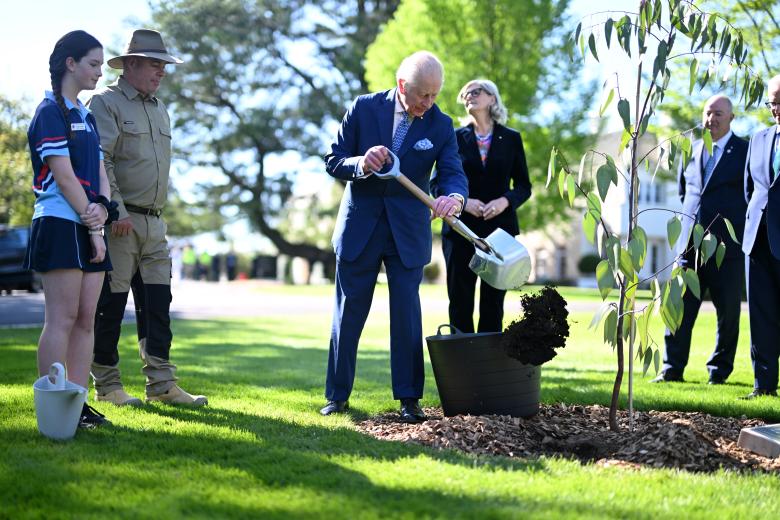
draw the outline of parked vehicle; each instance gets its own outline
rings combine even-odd
[[[0,225],[0,295],[5,291],[8,295],[13,290],[26,290],[33,293],[41,291],[42,287],[40,275],[32,271],[23,268],[23,264],[30,232],[30,227],[9,227]]]

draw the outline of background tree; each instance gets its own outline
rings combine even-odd
[[[758,103],[763,93],[763,84],[747,65],[748,50],[741,33],[718,16],[702,12],[691,2],[684,0],[668,0],[665,9],[660,0],[640,0],[637,13],[602,13],[607,20],[588,19],[578,25],[573,38],[583,54],[588,53],[596,60],[609,56],[610,60],[624,57],[630,59],[633,78],[608,85],[609,93],[601,109],[602,114],[614,98],[623,129],[620,163],[608,154],[590,151],[581,159],[578,173],[554,147],[548,167],[548,185],[557,174],[558,191],[573,205],[575,198],[583,195],[588,204],[582,227],[588,240],[598,245],[602,259],[596,268],[597,282],[604,304],[593,320],[592,327],[603,323],[603,339],[615,348],[618,363],[610,409],[610,427],[618,430],[616,415],[624,368],[624,341],[628,344],[629,375],[628,394],[630,424],[633,429],[633,365],[635,341],[639,343],[636,355],[643,361],[645,372],[653,362],[658,370],[659,351],[649,334],[649,320],[657,310],[672,333],[680,326],[683,312],[682,296],[687,289],[700,298],[697,266],[713,258],[720,266],[726,247],[698,223],[692,228],[692,245],[697,251],[697,262],[691,267],[665,266],[646,280],[640,280],[639,275],[647,255],[647,235],[638,223],[639,170],[654,152],[659,162],[666,156],[670,170],[676,158],[687,164],[692,148],[692,131],[674,136],[641,156],[637,146],[665,97],[675,64],[683,62],[689,72],[689,89],[720,81],[720,89],[733,88],[748,108]],[[602,219],[601,206],[613,185],[617,186],[621,175],[628,187],[627,232],[622,236]],[[681,235],[681,215],[675,213],[667,224],[670,246],[682,239],[687,245],[691,237]],[[639,283],[651,281],[652,299],[647,303],[637,303],[636,294]],[[585,167],[588,154],[603,156],[604,162],[594,174]],[[657,276],[668,267],[673,267],[669,280],[661,284]],[[701,137],[712,154],[712,138],[706,130]],[[618,290],[617,301],[608,298],[616,284]],[[726,224],[734,241],[738,241],[728,220]],[[592,177],[593,190],[582,180]],[[733,69],[731,74],[724,74],[721,68]]]
[[[14,225],[29,225],[33,213],[34,197],[32,190],[32,173],[26,132],[29,121],[29,116],[22,112],[18,104],[0,96],[0,187],[0,223]]]
[[[235,208],[282,253],[331,266],[335,259],[331,247],[321,247],[304,240],[292,241],[279,229],[296,180],[303,173],[323,173],[322,156],[335,135],[337,125],[354,93],[365,89],[362,56],[380,24],[390,17],[398,0],[309,1],[297,0],[208,0],[198,1],[162,1],[152,7],[152,17],[171,47],[186,60],[168,80],[168,92],[161,96],[171,103],[174,122],[185,138],[177,143],[189,165],[212,168],[216,173],[212,181],[202,187],[201,197],[217,209]]]
[[[746,57],[746,62],[761,78],[768,79],[780,72],[780,0],[708,0],[702,3],[702,8],[719,15],[741,32],[745,45],[754,51]],[[700,120],[702,103],[712,95],[719,92],[719,82],[708,84],[703,90],[696,89],[689,95],[689,73],[683,66],[673,73],[671,85],[668,92],[669,101],[661,111],[670,118],[671,126],[678,128],[686,128]],[[767,111],[762,107],[738,113],[735,125],[739,133],[744,137],[749,137],[755,130],[771,123]],[[735,92],[731,89],[723,93],[732,96]],[[654,127],[654,131],[659,132],[658,127]]]
[[[445,70],[445,82],[436,103],[455,119],[464,115],[464,107],[455,99],[459,90],[468,80],[481,77],[493,80],[498,86],[505,104],[510,111],[508,125],[522,132],[532,182],[541,187],[551,145],[558,143],[570,150],[582,150],[595,141],[597,132],[584,128],[587,112],[592,104],[595,86],[583,84],[579,77],[580,59],[570,60],[565,29],[569,0],[404,0],[391,20],[366,52],[366,70],[370,90],[383,90],[395,86],[395,72],[401,60],[412,52],[423,49],[430,50],[442,60]],[[568,213],[568,208],[560,199],[546,190],[536,189],[532,197],[519,212],[521,230],[526,231],[542,228],[551,221],[553,216]]]

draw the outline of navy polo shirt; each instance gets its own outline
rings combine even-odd
[[[28,141],[33,172],[33,190],[36,198],[33,219],[50,216],[62,218],[81,223],[79,213],[73,209],[60,190],[46,162],[46,157],[55,155],[69,157],[74,172],[90,200],[94,200],[100,193],[100,184],[99,169],[103,155],[94,117],[79,100],[77,107],[65,98],[65,104],[69,111],[67,122],[51,91],[47,91],[44,99],[37,108],[28,130]]]

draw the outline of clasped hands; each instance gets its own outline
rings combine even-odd
[[[466,204],[465,211],[470,214],[478,218],[482,218],[485,220],[489,220],[494,218],[503,212],[509,206],[509,202],[506,197],[503,196],[485,203],[478,199],[469,198]]]
[[[389,164],[391,160],[390,156],[386,147],[380,145],[369,148],[363,157],[362,166],[362,170],[365,176],[371,175],[375,171],[381,170],[385,164]],[[458,215],[462,209],[460,201],[454,197],[444,196],[440,196],[433,200],[432,214],[431,219],[436,218],[443,218]]]
[[[89,263],[100,263],[105,259],[106,251],[106,244],[101,230],[108,218],[108,209],[102,204],[94,202],[90,202],[80,216],[82,223],[89,228],[89,232],[92,249],[92,256]]]

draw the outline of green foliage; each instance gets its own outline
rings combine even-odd
[[[19,105],[0,96],[0,187],[0,223],[15,225],[25,225],[30,223],[33,212],[34,198],[32,191],[32,173],[26,131],[29,121],[29,117],[21,111]]]
[[[569,60],[563,28],[567,20],[565,12],[570,0],[496,0],[488,2],[477,0],[405,0],[366,53],[366,74],[371,90],[389,89],[395,85],[395,72],[402,59],[416,50],[429,50],[441,58],[445,71],[445,82],[437,100],[439,107],[456,119],[465,115],[464,107],[457,100],[457,94],[463,85],[472,79],[485,78],[495,82],[509,111],[508,126],[518,129],[522,134],[534,192],[532,197],[518,212],[521,228],[525,231],[542,228],[559,216],[570,215],[566,203],[540,187],[550,147],[556,142],[568,150],[583,150],[595,141],[595,135],[581,128],[594,95],[594,86],[580,84],[576,71],[581,60]],[[573,100],[564,94],[571,88],[577,91]]]
[[[200,186],[199,197],[207,207],[248,217],[250,224],[268,238],[281,253],[330,264],[335,258],[330,247],[287,238],[279,229],[286,216],[284,209],[293,196],[295,180],[300,173],[321,172],[323,152],[335,136],[334,128],[354,94],[364,89],[362,55],[380,26],[394,11],[398,0],[282,2],[267,0],[205,0],[198,2],[180,0],[162,2],[152,6],[152,19],[166,37],[166,43],[186,60],[167,79],[167,92],[161,95],[172,107],[172,119],[186,137],[176,147],[188,151],[185,160],[192,166],[207,168],[217,173]]]
[[[745,63],[766,80],[776,74],[780,68],[780,16],[780,0],[705,0],[699,4],[702,9],[714,13],[740,31],[744,48],[755,51],[746,55]],[[701,119],[701,108],[705,99],[714,94],[721,92],[727,95],[739,95],[732,82],[736,80],[735,68],[728,62],[711,71],[709,84],[700,87],[698,70],[702,67],[713,67],[707,60],[690,59],[688,69],[681,67],[673,71],[670,90],[666,93],[669,100],[661,110],[671,121],[672,128],[684,128]],[[742,111],[735,106],[735,112],[742,129],[747,124],[749,134],[752,129],[771,123],[768,111],[760,106]],[[732,48],[732,39],[726,34],[720,41],[718,53],[726,47]],[[665,134],[665,128],[654,127],[655,131]]]
[[[635,100],[629,97],[630,85],[612,85],[601,110],[604,114],[616,90],[618,99],[616,111],[624,127],[620,153],[628,156],[627,168],[620,170],[611,156],[604,154],[605,164],[597,169],[595,182],[598,198],[583,179],[584,155],[576,183],[560,149],[552,149],[548,168],[548,185],[559,164],[564,164],[557,179],[561,197],[565,183],[570,206],[575,195],[584,194],[588,203],[582,228],[588,240],[597,243],[603,258],[596,267],[598,289],[605,304],[616,285],[618,290],[617,301],[611,301],[594,317],[593,326],[603,322],[604,341],[616,347],[618,365],[610,412],[610,426],[617,430],[616,413],[623,371],[623,342],[628,341],[629,374],[633,374],[634,347],[637,332],[639,336],[638,356],[646,371],[654,361],[657,370],[660,353],[647,329],[651,311],[657,302],[664,325],[673,332],[679,328],[683,315],[682,296],[687,291],[700,298],[700,284],[695,269],[674,267],[670,278],[661,284],[658,276],[666,266],[653,273],[641,273],[647,253],[647,236],[638,225],[638,192],[640,167],[649,168],[648,156],[657,151],[659,163],[666,155],[670,170],[679,153],[682,163],[687,163],[692,150],[692,132],[674,136],[641,157],[637,145],[665,96],[676,60],[691,59],[694,63],[686,68],[691,76],[691,84],[707,85],[720,62],[726,60],[734,71],[734,75],[721,79],[721,87],[730,81],[748,107],[761,101],[764,85],[746,64],[748,53],[742,33],[716,16],[703,12],[685,0],[669,0],[666,10],[660,0],[647,0],[640,3],[639,13],[625,14],[615,20],[609,12],[605,21],[584,27],[581,22],[574,31],[572,39],[583,55],[589,54],[596,60],[605,59],[614,29],[620,51],[612,47],[610,52],[631,58],[636,80]],[[611,229],[595,202],[605,201],[612,186],[618,187],[618,177],[624,178],[627,195],[627,229]],[[697,250],[698,265],[708,262],[714,254],[719,266],[726,248],[706,229],[697,223],[693,228],[692,247]],[[641,282],[650,282],[653,289],[653,300],[641,308],[636,308],[636,289]],[[671,247],[681,239],[681,222],[676,214],[667,222],[667,234]],[[644,67],[649,49],[655,55],[651,75]],[[701,136],[709,150],[712,146],[712,136],[706,130]],[[629,408],[633,407],[633,378],[629,375]],[[697,66],[703,59],[711,63],[706,69]],[[689,49],[681,41],[687,38]],[[689,237],[682,237],[687,246]]]

